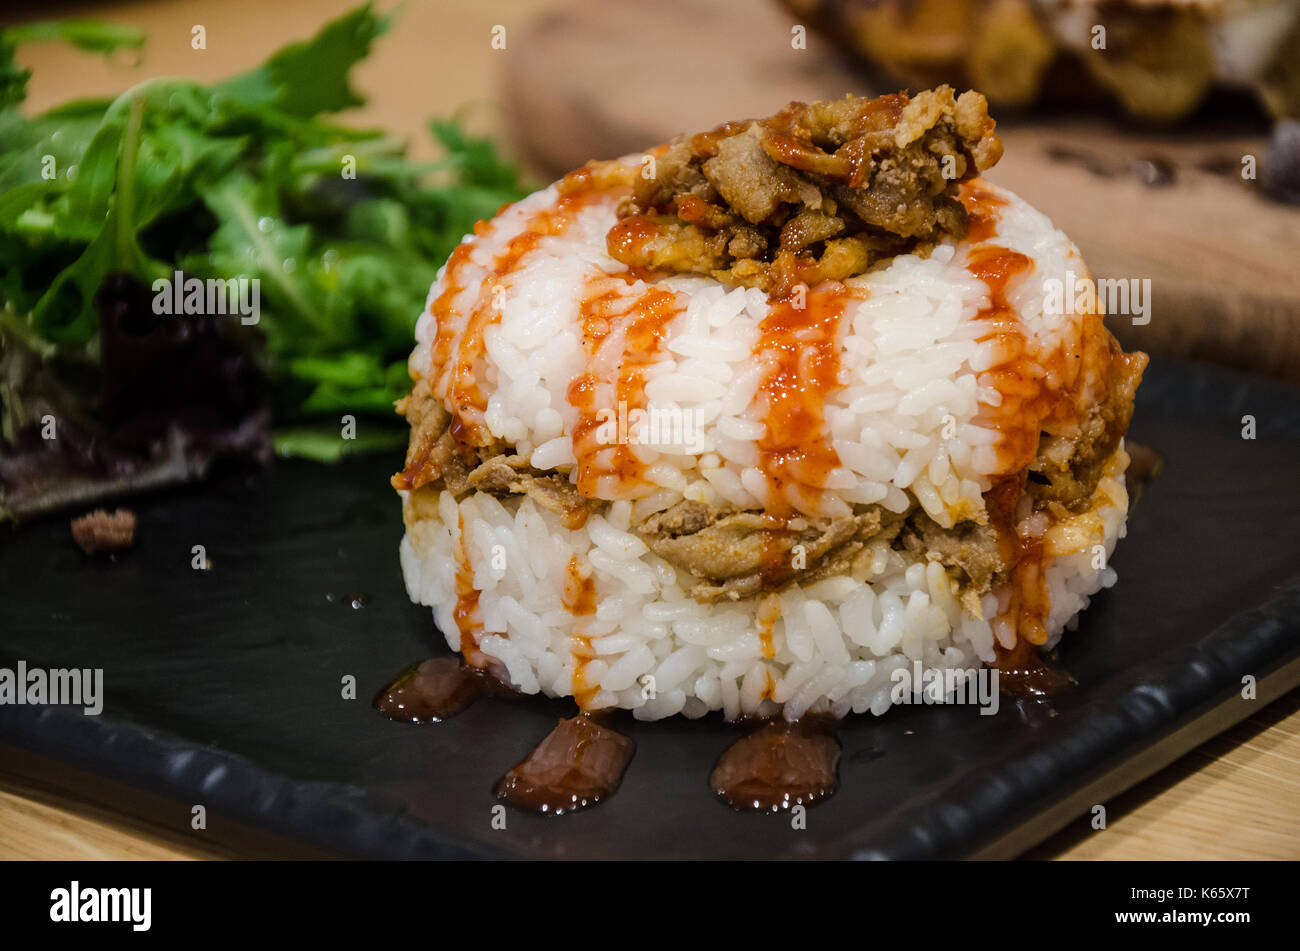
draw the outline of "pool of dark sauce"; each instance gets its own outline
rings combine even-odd
[[[736,809],[761,812],[782,812],[796,805],[808,806],[832,796],[838,788],[837,770],[840,748],[833,721],[818,717],[806,717],[792,723],[779,718],[767,721],[729,747],[720,757],[709,778],[710,788],[722,801]]]
[[[624,773],[635,752],[635,744],[632,739],[604,725],[591,715],[582,714],[561,721],[524,759],[505,774],[494,789],[496,795],[516,808],[542,814],[560,815],[595,805],[612,795],[619,787]]]
[[[519,763],[498,782],[494,791],[497,796],[518,809],[545,814],[560,815],[597,804],[615,793],[636,749],[634,741],[585,713],[562,721]],[[380,691],[373,702],[376,710],[391,720],[414,723],[435,723],[453,717],[482,697],[508,698],[520,695],[488,671],[472,667],[456,656],[443,656],[409,666]]]
[[[709,778],[710,789],[725,803],[740,811],[779,812],[797,805],[811,805],[832,796],[838,787],[837,767],[841,748],[832,719],[808,717],[790,724],[780,718],[763,722],[722,753]],[[496,783],[494,795],[518,809],[545,815],[562,815],[593,806],[615,794],[635,753],[635,742],[594,716],[585,713],[558,721],[554,729]],[[407,667],[377,694],[373,707],[390,720],[414,723],[436,723],[454,716],[481,698],[519,695],[488,672],[469,666],[456,656],[435,657]]]
[[[377,694],[373,704],[380,713],[392,720],[416,723],[434,723],[456,715],[482,696],[512,696],[515,692],[490,673],[464,664],[459,657],[445,656],[429,659],[406,668]]]
[[[1017,700],[1045,700],[1078,683],[1073,676],[1042,656],[1037,646],[1022,638],[1018,638],[1016,646],[1008,651],[1000,645],[996,645],[997,659],[994,666],[998,672],[998,686],[1001,692]]]

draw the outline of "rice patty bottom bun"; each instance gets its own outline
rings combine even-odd
[[[414,429],[405,472],[394,478],[404,505],[403,573],[412,599],[429,606],[449,645],[476,666],[490,666],[522,692],[574,697],[582,709],[626,708],[643,720],[721,710],[726,716],[882,713],[890,706],[891,673],[916,661],[937,670],[995,664],[1020,642],[1050,646],[1116,573],[1107,565],[1127,516],[1122,437],[1146,356],[1121,352],[1095,313],[1049,312],[1052,289],[1091,279],[1077,249],[1047,218],[1010,193],[974,178],[959,190],[971,218],[967,237],[889,259],[863,275],[798,291],[803,298],[778,300],[704,276],[636,274],[609,255],[606,242],[636,163],[631,159],[578,172],[481,222],[440,272],[418,324],[410,369],[416,385],[404,408]],[[636,409],[682,423],[657,445],[629,414]]]

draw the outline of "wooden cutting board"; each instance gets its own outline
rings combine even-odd
[[[1300,381],[1300,208],[1274,203],[1241,176],[1242,158],[1250,154],[1263,167],[1266,133],[1216,132],[1200,128],[1169,132],[1121,127],[1105,117],[1002,121],[1006,156],[987,178],[1014,191],[1049,216],[1078,244],[1096,277],[1151,280],[1150,321],[1141,327],[1118,315],[1107,320],[1126,347],[1223,363],[1257,373]],[[656,0],[607,0],[598,4],[580,3],[545,15],[512,39],[505,61],[505,96],[517,145],[541,171],[557,175],[586,161],[639,151],[681,132],[707,129],[727,119],[770,114],[788,101],[882,92],[817,34],[807,30],[805,49],[794,48],[796,22],[772,0]],[[1154,185],[1142,181],[1153,172],[1167,183]]]

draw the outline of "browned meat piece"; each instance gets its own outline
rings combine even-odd
[[[717,509],[703,503],[688,500],[677,504],[662,512],[652,516],[642,523],[638,530],[644,534],[661,535],[672,537],[695,534],[702,531],[724,514],[722,510]]]
[[[1041,437],[1037,456],[1029,467],[1026,490],[1038,504],[1055,502],[1076,511],[1089,503],[1109,459],[1114,454],[1130,423],[1136,390],[1148,360],[1146,354],[1139,352],[1123,354],[1112,340],[1112,370],[1107,391],[1100,399],[1089,403],[1081,420],[1078,434],[1070,438],[1045,434]]]
[[[728,248],[732,237],[738,229],[716,231],[682,220],[666,217],[654,220],[639,216],[625,219],[614,226],[609,233],[607,243],[610,255],[626,263],[636,260],[636,266],[656,270],[709,272],[725,268],[733,258]]]
[[[983,96],[971,90],[956,98],[951,87],[943,86],[910,97],[905,93],[868,99],[851,96],[834,102],[793,103],[771,118],[728,123],[710,132],[678,139],[657,159],[653,177],[638,180],[607,240],[609,253],[628,267],[709,274],[727,283],[761,288],[780,297],[799,282],[810,284],[860,274],[882,257],[907,251],[947,235],[964,236],[968,217],[955,196],[957,184],[996,164],[1003,150]]]
[[[1014,540],[1003,537],[1011,530],[1007,520],[1022,492],[1033,500],[1035,510],[1046,510],[1057,518],[1090,506],[1106,464],[1118,448],[1130,422],[1135,392],[1148,358],[1141,353],[1124,354],[1113,343],[1111,373],[1106,383],[1107,390],[1088,404],[1077,431],[1068,436],[1042,433],[1036,457],[1023,478],[1006,487],[1013,490],[1000,509],[990,493],[985,496],[991,519],[986,525],[966,520],[947,530],[918,510],[910,516],[900,538],[904,550],[939,563],[950,569],[964,588],[964,596],[981,595],[1008,577],[1016,553],[1008,549]]]
[[[525,476],[529,467],[526,459],[517,455],[500,455],[485,461],[471,472],[466,481],[467,487],[495,494],[522,493],[523,489],[511,489],[511,485],[519,484],[520,479]]]
[[[847,571],[853,558],[869,541],[897,531],[901,520],[876,507],[850,517],[831,519],[781,518],[761,512],[714,508],[698,502],[684,501],[646,520],[636,530],[655,553],[706,582],[693,587],[692,596],[701,601],[738,600],[765,591],[776,590],[797,579],[808,582]]]
[[[452,416],[432,392],[427,380],[421,379],[398,405],[398,411],[405,415],[412,429],[404,470],[391,478],[393,487],[411,492],[409,502],[414,511],[427,511],[437,497],[429,493],[445,490],[458,495],[473,489],[499,495],[523,495],[531,498],[539,505],[561,516],[569,530],[582,527],[594,503],[580,494],[575,486],[563,474],[534,470],[523,457],[502,452],[504,444],[498,441],[487,447],[468,447],[456,441]]]
[[[702,172],[728,207],[751,223],[760,224],[775,215],[782,204],[799,204],[814,209],[821,208],[822,196],[817,187],[802,178],[790,167],[772,158],[764,147],[764,134],[760,125],[755,121],[744,132],[718,140],[715,155],[702,163]]]
[[[136,517],[132,510],[118,509],[111,514],[101,508],[71,521],[71,529],[75,542],[88,554],[125,550],[134,544]]]
[[[499,455],[486,461],[469,473],[464,487],[494,494],[512,494],[525,495],[544,508],[561,516],[567,529],[575,530],[582,527],[595,503],[580,494],[576,486],[563,475],[554,472],[547,474],[531,468],[525,459],[517,455]]]
[[[405,416],[411,428],[411,435],[406,455],[404,471],[392,477],[392,484],[396,489],[414,490],[443,477],[443,472],[455,457],[455,444],[448,430],[451,417],[440,401],[434,396],[427,380],[422,378],[413,385],[411,393],[397,403],[397,411]]]
[[[428,381],[423,378],[416,382],[410,393],[397,404],[397,411],[406,416],[412,430],[403,471],[393,476],[390,482],[395,489],[413,491],[431,484],[439,484],[456,493],[464,492],[468,473],[482,460],[503,451],[504,445],[499,439],[483,447],[472,447],[457,441],[452,417],[432,391]]]
[[[865,567],[856,563],[859,557],[867,549],[868,544],[876,542],[891,543],[903,526],[903,519],[896,517],[888,518],[875,535],[852,538],[829,551],[814,564],[802,572],[792,571],[786,579],[761,572],[728,579],[716,584],[701,583],[692,589],[692,597],[703,603],[713,603],[724,600],[737,600],[754,597],[765,591],[774,589],[796,580],[804,586],[828,578],[847,574]]]
[[[999,531],[990,524],[981,525],[971,521],[960,522],[951,529],[944,529],[922,511],[916,511],[911,515],[901,533],[900,539],[905,549],[920,557],[937,562],[959,573],[958,582],[981,595],[989,590],[995,578],[999,578],[1010,568],[1002,554]]]
[[[813,210],[804,210],[785,222],[780,231],[780,245],[797,252],[842,233],[846,226],[844,219]]]

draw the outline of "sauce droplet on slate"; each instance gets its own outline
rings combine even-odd
[[[407,668],[379,692],[374,701],[374,707],[382,714],[392,720],[420,723],[438,722],[462,711],[486,692],[492,690],[492,678],[482,672],[466,667],[458,657],[436,657]],[[498,689],[506,689],[498,683]]]
[[[721,755],[710,777],[710,787],[719,798],[736,809],[779,813],[796,805],[810,805],[831,796],[838,788],[837,768],[841,747],[830,725],[821,721],[804,719],[791,724],[783,720],[772,720],[736,742]]]
[[[594,805],[616,792],[635,750],[635,741],[583,715],[559,721],[554,729],[518,764],[505,774],[494,790],[496,795],[515,807],[532,812],[559,815]]]
[[[998,672],[998,684],[1000,691],[1018,700],[1045,700],[1078,683],[1069,673],[1054,666],[1044,659],[1036,647],[1021,637],[1014,649],[1008,651],[996,644],[998,657],[994,665]]]
[[[1165,461],[1160,453],[1144,444],[1125,438],[1125,450],[1131,459],[1125,474],[1126,487],[1131,498],[1130,507],[1136,501],[1142,490],[1160,474]]]

